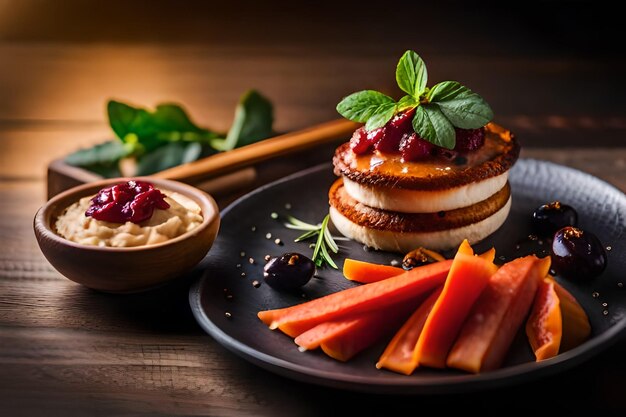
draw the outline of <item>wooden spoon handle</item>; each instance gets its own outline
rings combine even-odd
[[[341,119],[317,125],[301,130],[281,135],[239,148],[225,152],[219,153],[199,160],[162,171],[153,175],[154,177],[186,181],[192,181],[204,178],[218,176],[261,161],[277,156],[306,149],[342,138],[348,139],[359,124],[345,119]]]

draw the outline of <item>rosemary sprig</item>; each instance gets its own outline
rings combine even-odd
[[[334,238],[328,229],[329,215],[326,215],[321,223],[316,225],[310,224],[300,220],[292,216],[286,216],[287,222],[285,226],[290,229],[306,231],[293,241],[300,242],[315,237],[316,239],[315,244],[310,245],[314,249],[312,259],[317,267],[321,267],[326,264],[337,270],[338,268],[330,253],[338,253],[339,248]]]

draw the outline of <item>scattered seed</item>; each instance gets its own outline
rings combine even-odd
[[[241,258],[245,257],[246,253],[243,251],[240,252],[240,257],[243,257]]]
[[[607,251],[611,251],[612,249],[612,247],[611,246],[607,246],[606,249]]]
[[[307,295],[304,293],[302,293],[301,296],[301,298],[307,298]]]
[[[532,241],[535,241],[539,238],[535,235],[533,234],[529,234],[531,235],[528,235],[528,239]]]
[[[538,240],[537,244],[538,242],[538,245],[543,245],[544,241],[543,243],[543,240]]]
[[[622,282],[618,282],[617,285],[619,288],[623,288],[623,283]]]
[[[265,236],[267,240],[268,238],[268,240],[272,238],[272,234],[270,233],[266,233],[266,234]]]
[[[226,297],[227,300],[231,300],[233,299],[233,295],[231,294],[227,294]]]
[[[400,265],[401,263],[397,260],[395,259],[390,261],[390,265],[395,267]]]
[[[605,309],[605,311],[604,309],[602,313],[604,316],[608,316],[609,312],[609,311]]]
[[[267,263],[271,258],[272,257],[268,254],[264,256],[264,259]]]
[[[499,258],[498,256],[499,260],[504,261],[506,260],[506,257],[504,256],[499,256]]]
[[[598,298],[600,294],[597,292],[593,292],[592,295],[593,298]]]
[[[239,263],[237,264],[236,265],[237,268],[241,268],[243,266]]]
[[[262,285],[261,284],[258,280],[254,280],[253,282],[252,280],[252,286],[256,288],[258,288]]]
[[[515,249],[518,250],[520,249],[520,245],[519,244],[515,246]]]
[[[290,203],[286,203],[284,207],[285,207],[285,209],[289,210],[293,207],[292,206]]]
[[[251,229],[252,232],[255,232],[257,230],[256,226],[252,226]]]
[[[241,274],[242,277],[245,277],[246,275],[245,271],[244,273],[243,271]]]
[[[608,307],[608,303],[605,302],[603,303],[602,304],[603,307]]]
[[[276,212],[272,212],[270,215],[271,218],[274,219],[278,219],[278,214]]]
[[[283,243],[281,239],[277,238],[274,241],[275,244],[281,246],[283,245]]]
[[[223,292],[226,292],[224,293],[228,292],[228,289],[227,288],[223,288]]]
[[[224,314],[226,318],[231,318],[232,316],[233,315],[229,312],[225,312]]]
[[[250,264],[254,264],[255,262],[253,258],[251,256],[248,260],[248,261]]]

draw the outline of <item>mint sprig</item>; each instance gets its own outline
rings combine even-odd
[[[425,63],[417,53],[409,50],[404,53],[396,66],[396,80],[399,88],[407,94],[398,101],[382,93],[371,90],[364,90],[345,97],[337,106],[337,110],[343,117],[356,122],[364,123],[367,131],[382,127],[397,113],[416,109],[412,124],[415,131],[420,137],[438,146],[452,150],[456,145],[455,128],[474,129],[482,127],[492,120],[493,112],[487,102],[479,95],[456,81],[446,81],[435,84],[432,88],[427,88],[428,74]]]

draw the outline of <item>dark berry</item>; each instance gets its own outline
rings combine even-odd
[[[536,231],[543,236],[550,236],[560,229],[567,226],[577,226],[577,213],[571,206],[563,204],[557,201],[540,206],[533,212],[533,223]]]
[[[459,152],[468,152],[476,150],[480,148],[484,145],[485,137],[485,132],[484,128],[472,129],[465,129],[455,128],[456,134],[456,145],[454,149]]]
[[[273,288],[279,290],[295,290],[303,286],[309,282],[315,271],[315,265],[311,259],[299,253],[286,253],[278,257],[272,258],[264,267],[264,278],[267,284]]]
[[[400,153],[400,143],[404,134],[413,132],[412,123],[412,119],[415,113],[415,109],[411,109],[394,116],[386,125],[383,135],[375,144],[375,149],[381,152],[388,153]]]
[[[607,261],[607,256],[603,245],[595,235],[577,228],[568,226],[557,231],[554,236],[551,254],[552,268],[558,275],[571,280],[583,281],[591,279],[601,274],[606,267]]]
[[[400,143],[400,149],[403,161],[417,161],[429,157],[434,149],[434,145],[418,136],[415,132],[404,134]]]

